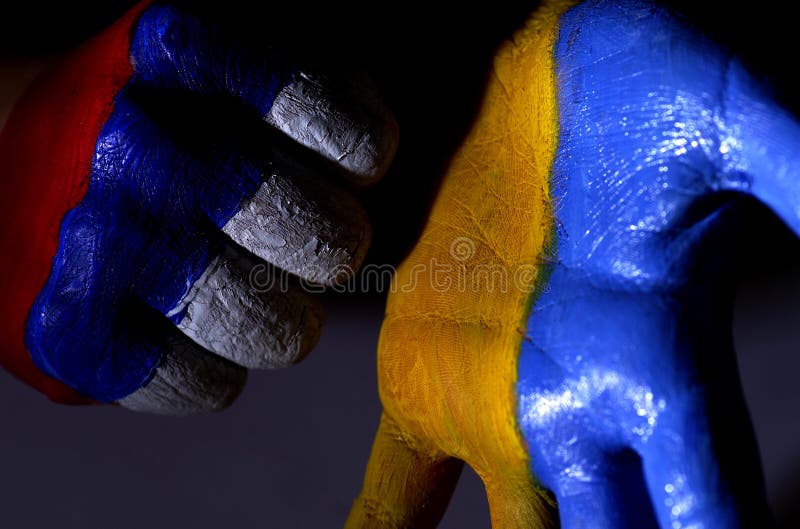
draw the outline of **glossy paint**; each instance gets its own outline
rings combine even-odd
[[[89,44],[80,53],[69,57],[54,68],[40,76],[13,109],[0,135],[1,214],[4,228],[0,233],[0,248],[4,256],[15,256],[6,260],[0,282],[4,295],[0,297],[0,312],[2,316],[0,362],[14,375],[57,401],[74,403],[88,401],[68,386],[42,372],[33,362],[24,340],[24,331],[30,308],[47,280],[59,240],[58,227],[64,214],[81,200],[86,191],[97,137],[113,109],[113,98],[130,79],[132,69],[128,56],[131,26],[145,6],[141,5]],[[64,144],[63,130],[72,130],[79,141]]]
[[[736,59],[660,7],[647,2],[603,1],[584,3],[562,16],[555,51],[559,96],[559,146],[552,172],[552,199],[557,218],[557,253],[546,288],[533,306],[519,360],[519,423],[528,443],[534,474],[557,495],[563,527],[599,527],[726,528],[768,525],[756,454],[735,372],[731,333],[732,289],[729,279],[742,194],[751,194],[771,206],[800,233],[799,171],[788,144],[800,138],[796,126],[758,89]],[[720,443],[723,435],[735,436],[739,447],[736,459]],[[637,498],[636,487],[645,484],[650,498]]]
[[[756,450],[736,372],[731,331],[733,292],[730,272],[739,231],[752,197],[769,206],[800,236],[800,181],[795,152],[799,129],[726,51],[654,2],[605,0],[579,4],[545,2],[521,31],[497,52],[477,121],[451,163],[421,240],[396,275],[378,348],[379,381],[384,410],[361,494],[352,511],[348,527],[433,527],[444,509],[462,461],[473,467],[485,483],[494,527],[717,529],[770,526]],[[530,282],[524,291],[503,290],[502,271],[509,282],[524,270]],[[501,270],[491,281],[468,282],[491,270]],[[524,462],[525,478],[516,469]]]

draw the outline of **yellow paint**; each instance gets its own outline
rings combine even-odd
[[[385,415],[374,445],[362,493],[351,512],[347,528],[432,527],[422,520],[419,503],[432,502],[437,488],[452,487],[441,476],[450,478],[444,466],[450,458],[457,458],[472,466],[485,482],[495,529],[553,527],[553,504],[537,490],[531,477],[524,443],[516,424],[516,367],[532,289],[514,283],[521,272],[531,271],[535,277],[553,227],[549,201],[549,178],[557,142],[557,111],[553,53],[558,17],[575,2],[558,0],[546,2],[514,37],[497,51],[481,110],[469,135],[452,160],[422,236],[412,253],[397,271],[393,293],[389,296],[378,349],[379,388]]]

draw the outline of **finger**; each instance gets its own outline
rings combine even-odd
[[[142,238],[135,232],[122,229],[131,219],[130,211],[118,203],[107,203],[103,195],[90,190],[85,199],[65,216],[60,224],[59,245],[48,281],[31,309],[26,338],[34,361],[43,371],[67,384],[82,394],[101,402],[113,402],[128,395],[142,386],[158,364],[166,348],[162,341],[165,335],[158,331],[163,326],[170,327],[165,319],[137,300],[130,290],[133,278],[130,272],[141,269],[137,256],[142,248]]]
[[[248,368],[272,368],[288,366],[299,361],[307,355],[319,339],[322,321],[322,312],[318,302],[288,282],[288,277],[271,275],[272,269],[257,260],[242,256],[239,249],[227,246],[213,226],[206,226],[211,232],[163,210],[157,218],[158,222],[139,211],[140,221],[136,222],[129,218],[133,231],[125,240],[125,251],[136,254],[131,281],[135,295],[174,323],[180,331],[204,349]]]
[[[176,334],[168,340],[169,349],[163,356],[150,381],[141,388],[119,401],[122,406],[134,411],[140,411],[165,415],[192,415],[217,411],[224,409],[231,405],[243,389],[247,374],[245,369],[204,350],[187,338]]]
[[[131,45],[131,53],[138,82],[163,89],[183,89],[210,95],[232,96],[242,101],[270,123],[301,144],[343,167],[354,181],[361,183],[373,182],[386,171],[397,147],[397,125],[370,83],[336,81],[287,66],[274,51],[259,49],[185,9],[172,5],[154,5],[140,17]]]
[[[800,132],[800,125],[795,115],[777,105],[765,88],[757,83],[738,61],[733,61],[726,71],[726,98],[722,106],[730,122],[728,126],[737,133],[737,137],[729,141],[738,147],[723,160],[727,163],[717,174],[716,181],[723,189],[750,194],[772,209],[796,235],[800,237],[800,178],[800,159],[796,145]],[[743,172],[740,167],[747,167]]]
[[[459,460],[437,453],[427,452],[408,440],[407,436],[384,412],[373,445],[362,490],[354,503],[345,525],[346,529],[387,529],[397,528],[434,529],[442,517],[462,471],[463,463]]]
[[[287,366],[301,361],[318,342],[322,325],[322,311],[318,302],[299,290],[284,283],[265,266],[245,261],[230,251],[215,258],[185,296],[167,316],[182,315],[176,326],[192,340],[206,349],[239,365],[250,368],[275,368]]]
[[[164,413],[184,413],[217,410],[230,404],[244,384],[245,369],[207,352],[182,335],[162,314],[153,309],[181,288],[180,275],[159,273],[164,265],[158,259],[164,258],[176,268],[190,271],[194,262],[188,255],[202,256],[205,252],[196,252],[193,245],[166,245],[162,239],[154,240],[144,228],[153,224],[120,203],[97,203],[105,198],[103,194],[90,192],[85,200],[68,214],[62,222],[59,251],[48,284],[32,310],[29,338],[38,365],[83,394],[103,402],[126,401],[139,408]],[[173,254],[166,253],[165,246],[172,248]],[[137,394],[146,385],[150,390]],[[191,235],[180,240],[191,240]]]
[[[574,464],[563,471],[555,478],[554,488],[558,505],[560,525],[563,529],[580,529],[588,527],[599,529],[658,529],[659,525],[656,521],[644,484],[640,459],[632,450],[624,450],[613,453],[604,453],[593,452],[582,458],[576,458]]]
[[[290,197],[273,188],[271,209],[248,204],[247,193],[255,193],[262,178],[263,166],[240,153],[239,145],[211,133],[197,135],[213,144],[176,143],[168,123],[154,123],[128,94],[120,98],[107,126],[109,136],[100,149],[100,155],[111,162],[102,168],[118,175],[131,175],[135,197],[123,222],[132,233],[125,238],[120,253],[134,255],[141,262],[133,267],[124,262],[116,271],[130,270],[136,296],[172,320],[184,333],[202,347],[248,368],[282,367],[297,362],[310,352],[320,336],[322,316],[320,306],[298,288],[288,288],[286,280],[268,286],[253,284],[249,275],[256,263],[245,263],[240,249],[225,248],[217,226],[229,227],[247,223],[239,229],[230,231],[236,241],[287,267],[290,263],[278,259],[282,252],[302,250],[307,242],[296,237],[316,238],[324,247],[320,254],[335,248],[324,226],[339,229],[346,224],[332,215],[326,218],[320,205],[309,202],[295,186]],[[285,233],[282,228],[294,230],[271,254],[253,246],[251,240],[273,243]],[[231,223],[229,216],[244,204],[244,212],[255,212],[256,218],[238,212]],[[262,215],[283,216],[287,220],[280,224]],[[296,266],[309,265],[297,256]],[[306,223],[292,229],[292,220]],[[358,206],[352,205],[347,213],[351,216]],[[340,244],[352,244],[347,235]],[[118,152],[129,153],[120,160]],[[135,130],[135,141],[131,141],[131,132]],[[287,211],[287,206],[300,211]],[[287,177],[287,185],[295,184]]]
[[[369,219],[360,204],[349,194],[311,174],[304,168],[276,155],[263,184],[221,228],[235,242],[261,258],[308,281],[329,285],[341,283],[353,276],[362,263],[371,240],[371,229]]]
[[[366,79],[360,78],[347,80],[299,70],[279,92],[266,116],[266,121],[285,133],[299,143],[342,167],[351,181],[357,184],[366,184],[376,181],[385,173],[394,156],[398,142],[398,130],[396,122],[380,98],[375,88]]]
[[[153,218],[173,218],[170,224],[191,226],[199,212],[203,214],[240,246],[281,269],[313,282],[332,284],[352,276],[360,265],[369,245],[371,232],[367,214],[353,197],[292,162],[275,150],[264,157],[245,151],[241,143],[211,124],[194,123],[193,138],[177,142],[174,131],[185,127],[185,114],[174,109],[175,116],[170,115],[170,109],[159,109],[161,122],[155,123],[142,108],[149,102],[134,90],[117,99],[116,108],[106,127],[108,133],[98,150],[98,158],[104,161],[103,171],[130,175],[139,211],[148,209]],[[182,244],[176,234],[175,243]]]
[[[680,417],[679,422],[688,426],[671,425],[665,416],[656,434],[640,448],[648,488],[657,517],[663,527],[740,527],[740,518],[728,486],[722,478],[709,433],[704,426],[705,422],[701,415]]]

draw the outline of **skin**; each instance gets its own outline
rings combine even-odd
[[[168,3],[142,4],[98,37],[38,77],[26,94],[25,85],[38,73],[31,68],[17,73],[20,85],[5,95],[6,105],[23,96],[24,106],[8,119],[4,138],[22,143],[42,132],[25,130],[25,111],[46,108],[34,99],[77,114],[79,134],[51,134],[54,152],[76,153],[94,145],[90,158],[52,172],[64,195],[85,186],[63,216],[40,224],[57,231],[58,246],[47,280],[32,306],[18,307],[29,316],[24,329],[9,329],[8,335],[25,332],[25,345],[41,371],[93,399],[158,413],[179,414],[213,411],[229,405],[245,383],[246,369],[283,367],[301,360],[313,348],[321,333],[322,313],[317,300],[298,289],[289,275],[326,286],[351,276],[359,267],[372,238],[368,218],[354,196],[340,185],[342,180],[364,185],[378,180],[388,167],[397,145],[397,126],[371,85],[341,82],[224,30],[202,9]],[[99,102],[108,113],[99,124],[99,136],[84,138],[96,101],[69,98],[112,79],[111,71],[122,80],[110,98]],[[6,183],[35,201],[36,192],[10,179],[25,177],[27,158],[16,161],[10,148]],[[263,277],[276,276],[273,286],[255,288],[250,272],[257,268]],[[11,221],[25,228],[25,215],[37,211],[20,207]],[[13,286],[17,272],[9,268],[0,277]],[[49,238],[51,234],[28,233],[28,241]]]
[[[445,508],[463,461],[475,469],[485,483],[494,527],[632,528],[697,529],[770,526],[756,452],[736,373],[731,328],[733,293],[731,275],[737,240],[756,202],[768,207],[800,237],[800,169],[795,152],[799,126],[729,53],[656,4],[631,1],[596,1],[578,5],[549,2],[497,54],[476,124],[452,161],[421,239],[397,274],[379,344],[379,382],[384,411],[361,493],[348,519],[347,528],[434,527]],[[503,291],[501,281],[473,283],[485,269],[526,270],[533,289]],[[448,275],[436,276],[434,263],[450,265]],[[466,288],[457,288],[458,271],[467,279]]]
[[[346,528],[434,528],[445,510],[464,461],[476,471],[486,485],[493,527],[553,527],[555,506],[532,478],[524,442],[515,420],[517,374],[514,358],[525,334],[524,318],[532,289],[542,272],[538,266],[551,237],[552,218],[547,201],[549,194],[548,177],[555,153],[554,139],[557,128],[556,89],[550,50],[556,38],[555,19],[569,4],[556,2],[539,12],[519,35],[497,52],[481,109],[473,128],[449,166],[427,224],[414,250],[398,269],[388,302],[378,348],[379,389],[384,411],[366,473],[364,486],[347,520]],[[489,288],[471,282],[476,268],[530,271],[523,288]],[[439,279],[435,263],[449,271]],[[463,287],[458,284],[459,272],[467,279]]]

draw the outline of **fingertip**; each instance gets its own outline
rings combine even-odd
[[[365,257],[371,237],[369,217],[364,209],[352,195],[286,160],[282,160],[280,164],[276,164],[259,189],[221,229],[234,242],[265,261],[308,282],[334,287],[353,277]]]
[[[295,364],[307,355],[319,339],[322,323],[322,309],[317,300],[261,263],[245,257],[232,247],[225,255],[216,258],[192,287],[187,295],[178,305],[184,317],[176,324],[178,329],[199,346],[242,367],[253,369],[275,369]]]
[[[117,402],[123,407],[133,411],[172,416],[186,416],[206,414],[221,411],[231,406],[241,393],[245,385],[247,377],[246,369],[204,350],[183,336],[174,336],[169,340],[171,348],[164,356],[148,384]]]
[[[372,83],[360,76],[347,80],[329,77],[300,70],[279,92],[265,118],[267,122],[300,144],[312,150],[341,167],[350,181],[357,185],[367,185],[380,179],[388,169],[395,155],[399,139],[399,128],[393,115],[388,109]]]

